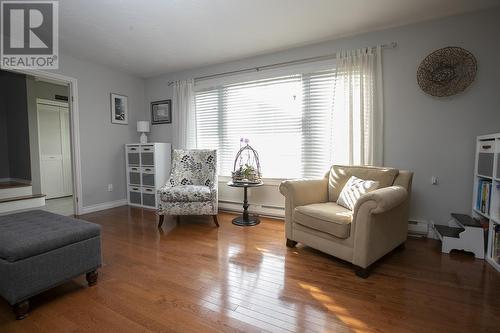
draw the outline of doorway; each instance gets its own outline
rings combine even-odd
[[[46,200],[46,209],[66,215],[80,215],[83,211],[83,207],[81,199],[82,195],[79,124],[78,92],[77,79],[55,73],[36,70],[27,70],[17,69],[8,71],[20,74],[24,74],[38,81],[66,87],[67,91],[66,96],[66,100],[58,104],[59,101],[48,101],[55,105],[66,110],[59,109],[59,120],[61,131],[62,140],[65,144],[60,151],[60,160],[63,175],[62,192],[60,186],[55,193],[54,198]],[[38,98],[35,105],[35,118],[38,118]],[[45,173],[44,179],[49,180],[52,176],[49,174]],[[40,161],[39,156],[51,154],[41,154],[37,151],[36,158]],[[62,193],[66,194],[69,192],[70,196],[57,197]],[[45,101],[40,101],[40,104],[51,105]],[[40,187],[41,189],[42,176],[40,172]],[[35,120],[34,126],[38,126],[38,120]],[[37,150],[41,147],[36,143]],[[69,140],[64,139],[69,135]]]

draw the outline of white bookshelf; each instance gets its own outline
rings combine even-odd
[[[475,218],[482,218],[487,219],[489,224],[488,235],[488,242],[486,252],[486,259],[496,270],[500,271],[500,244],[495,244],[496,239],[500,236],[500,133],[478,136],[476,142],[475,167],[472,204],[472,216]],[[491,183],[491,189],[489,210],[482,209],[477,205],[479,185],[481,181]]]
[[[125,144],[126,160],[127,186],[127,193],[128,205],[154,209],[158,208],[158,203],[157,190],[166,183],[170,174],[171,164],[171,143],[148,143],[146,144]]]

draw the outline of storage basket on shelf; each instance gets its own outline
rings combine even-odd
[[[235,158],[233,170],[232,175],[232,179],[234,183],[252,183],[257,184],[262,182],[261,177],[262,177],[260,164],[258,155],[257,151],[250,146],[248,139],[240,139],[240,145],[245,144],[244,146],[241,146]]]

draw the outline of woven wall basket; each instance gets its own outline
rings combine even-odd
[[[428,55],[422,62],[419,67],[417,73],[417,81],[422,90],[428,94],[438,97],[452,96],[463,91],[474,81],[477,70],[477,65],[476,60],[472,53],[460,47],[446,47],[437,50]]]

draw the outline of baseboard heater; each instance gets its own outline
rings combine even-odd
[[[428,223],[423,221],[409,220],[408,223],[408,234],[409,236],[418,237],[427,237],[429,231],[429,227]]]
[[[273,205],[268,205],[252,204],[250,203],[249,213],[259,214],[260,216],[264,216],[283,219],[284,215],[284,207],[277,206]],[[220,209],[225,211],[234,212],[242,212],[242,201],[223,200],[219,200],[219,204],[221,205]]]
[[[242,204],[242,202],[236,201],[222,200],[218,200],[219,203],[223,203],[236,204]]]
[[[284,210],[285,208],[281,206],[269,205],[264,205],[254,204],[250,203],[250,205],[260,206],[260,207],[264,208],[279,209]],[[217,201],[220,203],[225,203],[242,205],[242,202],[240,201],[222,200]]]

